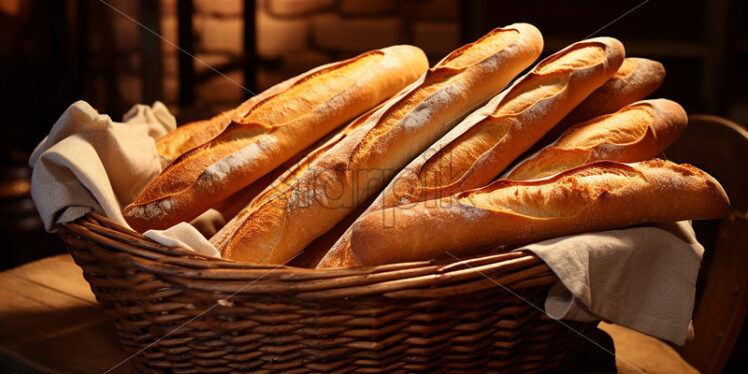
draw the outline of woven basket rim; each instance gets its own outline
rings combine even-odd
[[[483,254],[459,260],[433,260],[341,269],[308,269],[284,265],[272,266],[245,263],[203,255],[184,248],[164,246],[95,212],[91,212],[77,220],[59,227],[58,233],[72,250],[83,240],[88,242],[87,249],[112,262],[125,261],[128,266],[159,275],[172,282],[211,292],[234,294],[269,293],[290,293],[301,299],[344,298],[376,294],[388,297],[429,298],[474,292],[498,286],[511,289],[549,285],[558,279],[546,264],[533,253],[524,251]]]
[[[579,336],[557,325],[540,307],[549,289],[557,279],[547,265],[531,252],[492,253],[456,261],[426,261],[357,268],[316,270],[285,266],[260,266],[204,256],[182,248],[172,248],[157,243],[94,212],[61,227],[57,230],[107,314],[115,320],[121,342],[127,353],[133,353],[132,362],[137,371],[148,372],[165,369],[189,372],[289,371],[296,372],[430,372],[443,366],[458,371],[491,369],[518,372],[554,367],[579,345]],[[595,324],[579,323],[578,329],[593,328]]]

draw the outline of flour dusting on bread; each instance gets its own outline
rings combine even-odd
[[[230,176],[236,170],[246,166],[251,163],[261,160],[268,154],[272,154],[277,151],[278,147],[274,140],[269,137],[261,137],[253,143],[208,166],[198,179],[198,183],[214,183],[215,181],[224,179]]]
[[[173,201],[169,198],[165,198],[160,200],[159,200],[142,205],[133,207],[129,212],[130,216],[146,219],[162,216],[168,213],[172,210],[174,205]]]

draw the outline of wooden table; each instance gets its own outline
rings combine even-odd
[[[43,259],[0,273],[0,372],[57,373],[92,373],[105,371],[127,357],[120,347],[116,331],[112,323],[95,300],[92,292],[83,278],[81,270],[68,254]],[[124,364],[112,373],[130,372]]]
[[[69,255],[59,255],[34,262],[0,273],[0,372],[29,373],[82,373],[105,372],[127,358],[126,354],[121,350],[113,324],[98,305],[81,272]],[[648,373],[699,373],[689,365],[669,346],[659,340],[617,325],[601,323],[600,328],[611,336],[615,347],[617,373],[641,373],[627,362]],[[130,369],[125,363],[110,373],[126,373]]]

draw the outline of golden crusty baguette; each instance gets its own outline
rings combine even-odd
[[[286,191],[303,172],[308,169],[310,165],[327,151],[366,121],[371,116],[385,105],[382,103],[343,127],[340,131],[318,143],[295,162],[286,167],[271,180],[264,180],[277,172],[268,174],[239,193],[245,193],[245,196],[234,197],[235,200],[242,200],[246,201],[237,213],[231,214],[233,206],[225,209],[232,217],[215,235],[210,238],[210,242],[217,248],[221,248],[225,243],[244,222],[248,216],[264,204]],[[232,201],[228,205],[238,205]]]
[[[366,212],[450,195],[468,189],[485,186],[577,105],[615,73],[624,58],[624,48],[620,42],[612,38],[595,38],[574,44],[550,56],[539,63],[527,74],[518,80],[480,109],[466,118],[451,131],[402,170],[384,190]],[[350,253],[350,231],[346,231],[319,263],[318,268],[352,267],[357,265]]]
[[[210,140],[214,137],[222,132],[231,122],[232,115],[239,108],[235,108],[220,113],[208,119],[196,121],[185,124],[178,127],[157,140],[156,145],[157,150],[162,160],[162,164],[167,165],[186,152]]]
[[[294,156],[270,172],[255,181],[248,186],[230,196],[215,205],[214,208],[220,212],[226,221],[229,221],[248,206],[248,204],[254,200],[285,173],[292,169],[296,168],[301,161],[306,159],[319,148],[332,139],[339,137],[341,132],[345,131],[347,125],[335,130]]]
[[[625,106],[648,96],[658,89],[664,81],[666,73],[664,66],[660,62],[643,58],[630,57],[625,59],[613,77],[591,94],[562,120],[561,124],[575,124],[602,115],[612,113]]]
[[[253,107],[264,100],[285,90],[298,81],[320,70],[326,69],[337,63],[331,63],[313,69],[304,73],[281,82],[248,99],[236,107],[218,114],[209,119],[192,122],[182,125],[160,138],[156,142],[157,150],[162,159],[162,163],[167,165],[186,152],[209,141],[226,129],[235,117],[242,117]]]
[[[331,229],[322,235],[318,237],[304,248],[302,253],[297,256],[286,264],[290,266],[308,268],[316,268],[319,262],[332,246],[341,236],[364,212],[367,207],[372,203],[376,195],[372,195],[369,199],[357,207]]]
[[[630,163],[648,160],[660,154],[678,138],[686,128],[688,120],[686,112],[678,103],[666,99],[643,100],[624,107],[615,113],[601,116],[573,126],[563,133],[558,140],[520,162],[503,176],[502,179],[519,180],[526,180],[542,178],[592,162],[605,160]]]
[[[356,57],[327,67],[296,81],[284,90],[268,97],[255,105],[243,116],[235,119],[223,132],[212,140],[180,156],[147,186],[136,201],[125,208],[123,213],[128,223],[137,231],[167,228],[181,221],[188,221],[227,197],[247,186],[337,127],[386,99],[417,79],[427,68],[428,61],[422,51],[414,46],[395,46],[365,53]]]
[[[534,26],[527,24],[515,24],[504,28],[495,29],[477,41],[457,49],[433,67],[418,81],[394,98],[316,160],[294,182],[292,186],[254,211],[220,249],[224,257],[254,263],[285,263],[315,239],[331,229],[366,199],[377,192],[393,174],[447,131],[468,112],[501,89],[517,74],[534,61],[542,50],[542,36]]]
[[[331,132],[278,167],[238,192],[218,203],[213,207],[222,214],[225,220],[229,221],[229,227],[240,222],[234,222],[233,218],[240,213],[245,216],[250,211],[257,206],[259,202],[275,195],[265,190],[269,188],[276,192],[289,186],[301,170],[305,169],[309,164],[333,145],[338,142],[370,116],[383,106],[383,102],[347,124]]]
[[[571,126],[584,121],[603,115],[612,113],[627,105],[646,98],[660,87],[664,81],[666,73],[664,66],[659,62],[650,59],[630,57],[625,59],[614,76],[591,94],[543,137],[536,145],[532,152],[552,142]]]
[[[717,181],[704,172],[690,165],[680,165],[657,159],[633,164],[626,164],[603,161],[576,168],[545,179],[524,182],[499,180],[483,188],[465,192],[447,198],[392,208],[368,214],[354,224],[351,239],[353,254],[360,263],[366,265],[449,257],[448,252],[455,256],[476,254],[491,248],[530,243],[557,236],[610,229],[645,223],[719,218],[729,211],[729,201],[724,191]]]

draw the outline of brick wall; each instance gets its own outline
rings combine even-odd
[[[432,61],[436,61],[458,45],[458,2],[451,0],[256,0],[257,93],[283,80],[325,63],[351,57],[367,50],[403,43],[418,45],[424,49]],[[75,94],[117,118],[135,104],[145,102],[143,75],[145,63],[153,61],[152,56],[144,57],[142,53],[142,34],[148,35],[134,21],[140,18],[139,0],[109,0],[110,7],[98,2],[86,2],[89,14],[86,21],[86,58],[82,92]],[[199,83],[195,89],[195,106],[186,112],[178,106],[179,88],[179,52],[177,5],[179,0],[158,0],[160,11],[159,34],[168,41],[161,41],[162,76],[160,100],[166,103],[175,114],[183,114],[185,120],[207,116],[220,110],[236,106],[244,98],[242,69],[226,73],[227,78],[217,75]],[[243,54],[243,0],[193,0],[194,68],[199,73],[210,69],[205,65],[214,66],[237,60]],[[20,18],[31,9],[28,3],[17,0],[0,0],[0,12]],[[75,15],[77,7],[70,3],[68,16]],[[67,22],[74,26],[77,21],[72,16]]]
[[[403,43],[420,45],[432,60],[437,60],[457,46],[459,37],[458,12],[458,2],[449,0],[258,0],[257,19],[257,36],[258,54],[262,60],[276,62],[272,64],[262,64],[257,76],[258,89],[264,89],[286,78],[300,73],[320,64],[350,57],[367,50]]]
[[[459,44],[458,1],[442,0],[256,0],[257,53],[260,60],[256,78],[258,92],[278,82],[322,64],[350,57],[367,50],[403,43],[418,45],[423,48],[432,61],[438,60]],[[195,56],[206,64],[215,65],[230,61],[242,54],[242,2],[235,0],[195,0],[193,24],[196,39]],[[243,84],[242,72],[227,73],[231,80],[218,76],[196,87],[196,101],[218,108],[234,106],[242,100],[242,89],[230,80]],[[164,100],[173,106],[177,101],[178,91],[177,50],[164,42],[163,54],[164,66]],[[161,32],[167,39],[176,41],[176,0],[161,0],[162,15]],[[195,61],[195,70],[207,69],[204,65]]]

